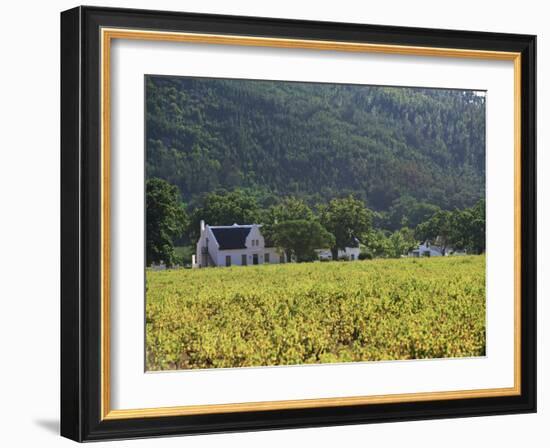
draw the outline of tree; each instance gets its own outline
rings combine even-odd
[[[440,208],[434,205],[424,202],[420,202],[408,195],[404,195],[393,201],[392,205],[388,211],[388,212],[385,224],[386,228],[393,231],[399,229],[403,226],[407,226],[413,228],[432,217]]]
[[[389,251],[388,256],[391,258],[399,258],[404,252],[407,246],[402,234],[398,230],[390,235],[389,240]]]
[[[418,244],[414,236],[414,230],[405,227],[390,235],[389,240],[389,245],[390,251],[388,255],[394,258],[398,258],[402,255],[406,254],[414,248]]]
[[[481,200],[472,207],[460,210],[448,211],[440,211],[435,214],[429,220],[418,225],[415,231],[415,235],[418,239],[435,241],[437,240],[442,247],[444,254],[447,247],[451,246],[456,249],[465,249],[479,254],[485,250],[485,201]]]
[[[417,244],[413,230],[405,227],[392,233],[378,229],[370,231],[364,235],[364,241],[367,251],[368,257],[373,258],[398,258],[402,255],[406,254],[414,248]]]
[[[485,200],[480,200],[477,204],[470,208],[462,210],[456,210],[452,212],[450,228],[451,228],[451,243],[455,249],[466,249],[471,252],[481,254],[485,249]]]
[[[470,247],[472,224],[472,214],[470,210],[467,209],[463,210],[455,210],[449,214],[450,218],[449,226],[450,230],[449,235],[449,243],[456,249],[466,249]]]
[[[264,237],[271,241],[273,238],[273,229],[275,224],[287,221],[302,220],[310,221],[317,219],[311,209],[303,200],[292,197],[285,197],[279,202],[263,212],[262,215],[261,221],[263,225],[262,230]]]
[[[390,242],[386,232],[380,229],[370,229],[367,233],[363,234],[363,243],[365,243],[367,256],[370,258],[385,258],[389,256],[390,250]]]
[[[366,207],[362,201],[355,199],[350,195],[346,198],[336,199],[331,200],[328,205],[320,207],[320,217],[321,223],[328,231],[334,235],[334,243],[331,248],[333,259],[337,259],[338,249],[343,250],[355,238],[359,237],[370,230],[372,225],[372,212]]]
[[[453,238],[452,219],[452,212],[443,210],[435,213],[429,220],[422,223],[417,226],[415,232],[416,238],[423,241],[430,240],[434,243],[436,239],[441,246],[444,255],[447,247],[451,243]]]
[[[149,176],[162,178],[178,186],[186,204],[197,204],[204,193],[221,187],[227,190],[250,188],[263,190],[279,198],[297,194],[310,204],[327,202],[345,193],[368,202],[370,208],[389,213],[390,225],[384,228],[393,232],[405,225],[412,228],[430,218],[430,204],[448,209],[469,207],[483,196],[485,188],[485,96],[457,90],[312,83],[286,83],[278,81],[172,77],[151,75],[146,77],[146,168]]]
[[[280,202],[269,209],[264,223],[272,223],[295,220],[311,220],[316,217],[311,209],[303,200],[291,196],[283,198]]]
[[[480,254],[484,252],[486,248],[486,207],[485,200],[481,199],[475,206],[470,209],[471,211],[472,220],[471,225],[470,248],[477,253]]]
[[[194,210],[191,217],[189,233],[191,242],[199,238],[200,221],[203,220],[210,225],[231,225],[235,223],[242,224],[247,224],[256,223],[259,217],[259,207],[255,198],[245,192],[239,190],[229,191],[222,190],[213,192],[207,194],[202,201],[202,205]]]
[[[173,240],[181,236],[188,224],[188,217],[186,213],[177,188],[162,179],[153,178],[146,181],[146,262],[149,267],[153,263],[163,262],[168,266],[174,265],[176,257],[174,250]]]
[[[310,261],[315,258],[315,254],[314,250],[325,247],[332,247],[334,244],[334,236],[327,231],[318,221],[300,219],[280,222],[274,224],[273,229],[272,236],[274,244],[284,250],[290,260],[291,255],[295,256],[298,262],[305,261]]]

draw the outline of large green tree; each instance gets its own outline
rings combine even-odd
[[[390,232],[382,230],[378,228],[372,228],[367,232],[362,235],[362,241],[365,246],[366,255],[370,258],[386,258],[391,250],[389,238],[387,234]]]
[[[470,248],[478,254],[485,252],[486,248],[486,204],[483,198],[470,209],[472,218],[471,225]]]
[[[418,244],[414,236],[414,231],[411,229],[405,227],[391,234],[389,238],[389,251],[388,256],[394,258],[398,258],[406,254],[414,248]]]
[[[146,181],[146,262],[149,267],[154,263],[159,263],[164,262],[167,266],[171,266],[176,262],[176,258],[173,241],[181,236],[188,224],[188,218],[177,187],[176,187],[161,179],[153,178]]]
[[[466,249],[474,253],[481,253],[485,251],[485,227],[486,223],[485,214],[485,201],[481,200],[472,207],[463,209],[456,209],[452,211],[440,211],[434,214],[431,218],[417,226],[415,232],[415,236],[420,240],[430,240],[433,242],[437,241],[442,247],[445,253],[446,247],[452,247],[455,249]]]
[[[450,223],[451,231],[451,243],[455,249],[466,249],[471,252],[480,254],[485,251],[485,201],[482,200],[472,207],[462,210],[456,210],[451,213]]]
[[[309,206],[301,199],[292,196],[283,198],[279,203],[269,208],[266,214],[265,222],[274,223],[299,219],[308,220],[314,219],[315,215]]]
[[[288,259],[293,254],[298,262],[305,261],[312,261],[315,257],[315,249],[330,247],[334,244],[334,236],[327,231],[318,221],[298,219],[280,222],[274,224],[271,237],[275,245],[285,251]]]
[[[262,229],[262,233],[266,239],[270,242],[273,240],[273,235],[274,227],[277,223],[281,223],[286,221],[307,220],[307,221],[316,219],[315,215],[311,208],[302,200],[295,197],[284,197],[281,201],[265,210],[261,214],[261,221],[263,225]]]
[[[440,210],[440,208],[434,205],[425,202],[421,202],[409,195],[404,195],[395,200],[392,204],[386,215],[386,219],[384,223],[384,227],[392,231],[401,229],[404,226],[414,228],[419,224],[427,220]]]
[[[423,241],[430,240],[432,243],[437,241],[437,242],[441,247],[444,255],[448,245],[452,244],[455,237],[452,225],[452,219],[453,213],[449,211],[438,211],[428,220],[420,224],[416,227],[415,234],[416,238]]]
[[[370,231],[364,235],[364,244],[366,248],[366,253],[369,258],[398,258],[407,253],[417,246],[417,241],[412,229],[405,227],[392,233],[378,229]]]
[[[334,243],[331,247],[333,259],[337,260],[338,249],[343,249],[351,244],[354,238],[359,238],[371,229],[373,214],[365,205],[361,200],[349,196],[345,198],[333,199],[327,205],[319,207],[320,219],[321,223],[330,233],[334,235]]]

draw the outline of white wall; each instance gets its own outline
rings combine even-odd
[[[2,322],[0,326],[2,349],[0,376],[0,417],[3,422],[0,443],[6,446],[69,446],[73,443],[57,437],[59,381],[59,96],[59,11],[79,4],[71,1],[22,1],[3,3],[1,32],[2,66],[0,73],[0,106],[2,135],[0,157],[0,184],[2,195],[2,218],[0,228],[3,244],[1,263]],[[308,1],[282,0],[267,2],[251,0],[165,0],[101,1],[87,0],[85,4],[232,14],[358,22],[380,24],[527,33],[538,34],[539,123],[538,136],[540,174],[550,171],[550,157],[542,149],[548,145],[544,124],[550,120],[550,97],[545,81],[548,77],[550,24],[544,2],[535,0],[487,2],[468,0],[457,2],[395,0],[391,2],[325,1]],[[550,437],[550,396],[544,376],[548,376],[548,356],[542,360],[543,347],[548,355],[549,332],[539,324],[539,364],[540,394],[538,415],[494,417],[255,433],[146,440],[93,445],[98,446],[186,446],[190,447],[223,446],[247,447],[268,446],[320,446],[351,445],[429,447],[497,446],[501,448],[523,446],[546,446]],[[549,295],[550,271],[547,266],[550,249],[550,235],[539,232],[539,323],[543,318],[548,324],[550,316],[542,298]],[[550,202],[546,194],[550,185],[550,178],[539,175],[539,230],[549,226]]]
[[[255,253],[258,257],[258,264],[265,264],[265,255],[269,253],[270,260],[268,264],[278,264],[280,261],[280,255],[275,248],[253,249],[249,247],[248,249],[223,250],[218,252],[215,259],[217,263],[217,266],[226,266],[226,256],[231,256],[231,266],[242,266],[242,256],[244,253],[247,257],[247,266],[253,266],[253,256]]]
[[[217,260],[218,256],[218,244],[214,235],[209,225],[206,229],[206,234],[205,238],[207,239],[208,244],[208,254],[209,252],[211,258],[219,265],[219,260]],[[209,264],[210,262],[211,261],[206,262]]]
[[[279,263],[279,254],[275,248],[265,248],[265,243],[264,238],[261,234],[258,227],[253,227],[246,238],[246,249],[223,250],[219,250],[215,236],[211,228],[207,225],[205,235],[201,237],[196,246],[197,259],[202,266],[202,255],[199,254],[201,248],[204,244],[203,238],[208,238],[208,250],[211,257],[217,266],[226,267],[226,256],[231,256],[231,265],[236,266],[242,266],[242,254],[247,256],[247,265],[253,265],[253,256],[255,253],[258,257],[258,264],[265,264],[265,253],[270,253],[270,264]],[[252,245],[253,241],[257,241],[259,244]]]
[[[260,248],[264,248],[265,244],[265,240],[260,231],[260,228],[256,225],[251,228],[249,233],[246,238],[245,245],[250,250],[256,250]]]

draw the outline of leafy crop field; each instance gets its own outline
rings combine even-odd
[[[146,358],[147,370],[258,366],[363,361],[480,356],[485,355],[485,256],[480,256],[315,263],[158,271],[146,271]]]

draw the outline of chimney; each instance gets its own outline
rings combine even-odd
[[[204,233],[205,229],[205,222],[204,220],[200,220],[200,230],[201,234]]]

